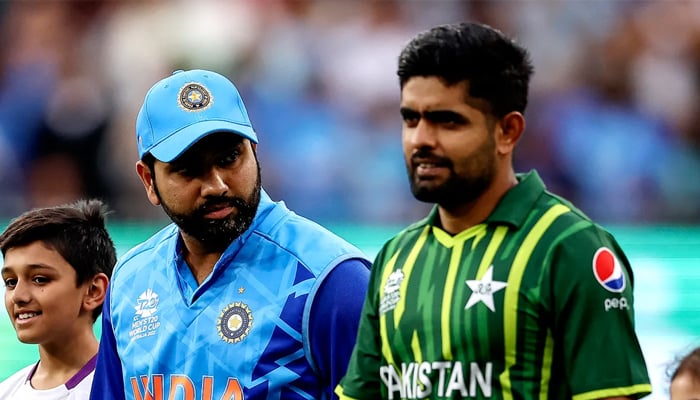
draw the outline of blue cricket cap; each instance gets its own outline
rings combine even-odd
[[[157,159],[163,162],[170,162],[178,157],[200,139],[214,132],[230,132],[248,139],[255,143],[259,142],[253,129],[243,101],[237,89],[229,79],[217,73],[204,70],[194,70],[186,71],[178,70],[168,77],[156,83],[147,93],[136,122],[136,139],[140,159],[149,152]]]

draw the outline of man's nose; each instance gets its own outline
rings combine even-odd
[[[202,182],[201,193],[202,197],[211,196],[220,196],[224,194],[228,191],[228,186],[226,182],[226,178],[225,174],[226,172],[217,167],[213,167],[201,178]]]

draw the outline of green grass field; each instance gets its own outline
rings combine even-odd
[[[665,377],[666,371],[675,358],[690,350],[694,346],[700,345],[700,227],[658,227],[621,227],[611,228],[632,262],[635,276],[635,303],[637,328],[645,354],[655,390],[648,400],[667,399],[665,389],[668,385]],[[0,321],[0,381],[20,368],[36,361],[38,357],[36,346],[22,344],[18,342],[5,312],[1,312]],[[371,257],[375,255],[385,240],[398,231],[396,227],[369,227],[333,226],[333,230],[361,248]],[[109,227],[120,255],[129,248],[144,239],[157,230],[158,226],[146,225],[114,225]]]

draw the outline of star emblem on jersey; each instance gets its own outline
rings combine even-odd
[[[465,310],[470,308],[479,302],[483,302],[490,311],[495,311],[493,296],[494,293],[505,288],[508,284],[505,282],[497,281],[493,281],[493,265],[491,265],[479,280],[466,280],[466,285],[473,291],[465,306]]]

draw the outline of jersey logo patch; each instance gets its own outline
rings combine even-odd
[[[187,84],[180,89],[178,97],[178,101],[181,107],[188,111],[197,111],[206,109],[212,102],[212,97],[208,90],[202,85],[194,82]]]
[[[134,340],[155,335],[160,325],[159,317],[157,314],[159,302],[159,295],[150,288],[149,288],[136,299],[135,313],[129,333],[129,336]]]
[[[217,325],[218,333],[222,340],[228,343],[237,343],[243,340],[249,334],[253,321],[252,313],[247,304],[240,302],[234,302],[225,307],[222,311],[217,321]]]
[[[493,298],[493,294],[503,289],[507,286],[507,282],[493,281],[493,265],[491,265],[479,280],[467,280],[466,285],[473,291],[465,306],[465,310],[470,308],[479,302],[483,302],[486,307],[493,312],[495,311],[495,307]]]
[[[601,247],[595,252],[592,263],[593,272],[596,279],[605,289],[611,292],[618,293],[624,291],[626,284],[625,275],[624,275],[622,266],[617,258],[611,250],[606,247]]]
[[[384,287],[383,293],[380,300],[379,311],[380,315],[382,315],[389,311],[395,309],[400,299],[400,287],[405,277],[404,273],[400,268],[390,274]]]

